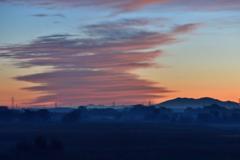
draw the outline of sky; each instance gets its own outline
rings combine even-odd
[[[126,0],[119,1],[111,0],[43,0],[39,1],[31,0],[0,0],[0,105],[11,105],[11,97],[14,97],[15,103],[19,106],[52,106],[56,103],[63,106],[71,106],[93,104],[111,105],[114,101],[117,104],[135,104],[140,103],[145,104],[149,102],[158,103],[176,97],[191,97],[195,98],[206,97],[211,97],[223,100],[237,101],[240,96],[240,76],[239,71],[240,47],[239,43],[240,31],[240,1],[236,0]]]

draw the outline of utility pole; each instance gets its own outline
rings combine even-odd
[[[12,95],[11,100],[11,108],[14,108],[15,106],[15,99]]]
[[[116,106],[116,102],[114,101],[113,100],[112,106],[115,107]]]
[[[56,101],[54,104],[55,109],[56,108],[58,107],[58,103]]]
[[[148,106],[151,106],[152,104],[151,100],[148,101]]]

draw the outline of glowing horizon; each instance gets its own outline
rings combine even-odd
[[[111,0],[64,0],[60,1],[54,0],[45,0],[38,2],[31,0],[24,0],[20,2],[16,0],[0,1],[0,16],[1,20],[0,31],[0,105],[10,105],[13,95],[17,104],[21,106],[34,105],[51,105],[57,102],[62,105],[109,104],[115,103],[122,104],[146,103],[150,101],[157,103],[176,97],[190,97],[195,98],[210,97],[222,100],[238,101],[240,94],[240,76],[238,72],[240,65],[240,49],[238,37],[240,36],[240,2],[228,0],[218,0],[214,2],[205,0],[201,1],[193,0],[124,0],[119,2]]]

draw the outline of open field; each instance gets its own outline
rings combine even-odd
[[[189,125],[171,124],[146,124],[137,123],[131,124],[113,123],[81,123],[77,124],[55,124],[35,125],[25,124],[15,125],[17,124],[8,125],[0,124],[0,141],[1,159],[34,159],[50,159],[54,158],[63,159],[82,159],[86,160],[99,159],[109,160],[115,159],[119,160],[150,159],[161,159],[166,160],[185,159],[183,160],[194,159],[239,160],[240,158],[240,129],[234,127],[225,129],[218,127],[201,126],[197,125],[193,126]],[[34,149],[24,150],[24,151],[16,149],[16,144],[23,142],[30,144],[32,144],[37,136],[42,136],[46,139],[47,143],[52,139],[58,139],[62,144],[63,148],[62,150],[54,151],[48,148],[37,151]]]

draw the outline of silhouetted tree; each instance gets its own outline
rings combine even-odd
[[[70,112],[65,114],[63,118],[63,122],[76,122],[80,120],[81,116],[81,109],[78,109],[74,110]]]
[[[20,111],[9,109],[8,108],[4,106],[0,106],[0,121],[10,122],[14,120],[17,120],[20,113],[18,112]]]
[[[38,119],[46,121],[50,119],[50,114],[48,110],[46,109],[41,109],[37,111],[36,110],[36,115]]]
[[[34,147],[37,149],[42,150],[47,149],[47,141],[45,137],[43,136],[37,136],[34,141]]]
[[[57,139],[52,139],[50,142],[50,148],[55,151],[63,151],[64,149],[63,143],[59,140]]]
[[[46,121],[50,120],[51,117],[49,111],[46,109],[42,109],[34,111],[29,109],[25,109],[21,116],[21,120],[29,122],[39,121],[40,122]]]
[[[16,145],[16,150],[19,152],[26,152],[30,151],[32,146],[31,147],[31,143],[30,145],[27,141],[20,141],[22,142],[17,142]]]

